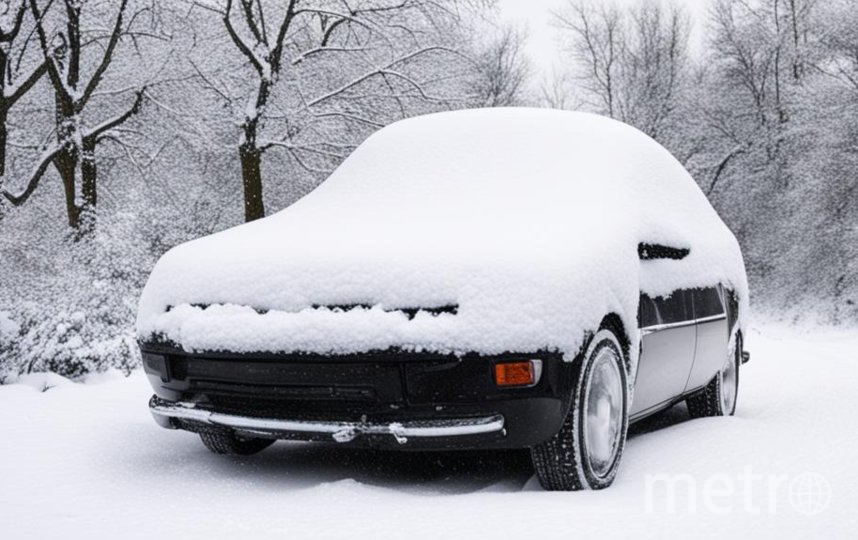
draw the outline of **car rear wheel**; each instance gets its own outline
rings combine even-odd
[[[708,385],[699,393],[688,398],[686,402],[689,413],[692,418],[720,416],[729,416],[735,413],[739,380],[739,367],[742,362],[742,344],[741,335],[738,335],[735,341],[734,349],[728,354],[723,367]]]
[[[231,430],[207,431],[200,433],[201,440],[208,449],[215,454],[238,455],[250,455],[258,453],[273,444],[274,440],[268,439],[241,437]]]
[[[585,489],[602,489],[610,486],[616,475],[627,435],[629,391],[626,368],[621,347],[617,338],[611,330],[603,329],[596,334],[582,359],[574,369],[575,388],[569,410],[560,431],[549,440],[531,449],[531,455],[538,480],[544,489],[570,491]]]

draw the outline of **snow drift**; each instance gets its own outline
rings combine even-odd
[[[348,353],[391,348],[492,354],[512,351],[560,350],[570,358],[579,350],[586,331],[595,330],[606,313],[619,314],[633,343],[637,340],[636,320],[639,292],[662,296],[677,288],[721,284],[736,290],[744,309],[748,295],[744,268],[738,243],[681,164],[656,142],[630,126],[590,114],[533,109],[492,109],[444,113],[400,121],[373,134],[317,189],[281,213],[178,246],[160,258],[143,292],[136,326],[140,340],[167,339],[189,350]],[[642,242],[691,249],[684,260],[639,261],[636,247]]]

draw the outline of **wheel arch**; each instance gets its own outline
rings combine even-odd
[[[620,344],[629,379],[634,381],[635,369],[635,365],[631,353],[631,340],[620,316],[613,312],[606,315],[602,320],[600,324],[599,330],[606,329],[613,332]]]

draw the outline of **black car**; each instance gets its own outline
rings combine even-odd
[[[606,488],[616,475],[629,424],[685,400],[692,417],[734,414],[741,364],[747,360],[742,332],[747,293],[741,255],[734,239],[683,168],[653,140],[622,124],[584,114],[515,110],[454,112],[395,124],[369,140],[321,188],[281,214],[185,245],[167,254],[154,271],[141,302],[138,332],[145,370],[155,391],[149,407],[160,426],[196,432],[215,454],[254,454],[280,439],[403,449],[530,449],[538,479],[547,490]],[[462,148],[492,171],[480,212],[442,219],[436,239],[433,226],[415,225],[425,210],[415,205],[413,213],[390,210],[368,226],[363,221],[370,203],[361,194],[402,190],[401,200],[416,201],[407,182],[400,188],[375,180],[386,165],[366,158],[392,148],[388,161],[417,162],[423,139]],[[597,179],[585,173],[572,179],[543,169],[539,181],[528,181],[530,200],[500,198],[496,190],[523,185],[513,170],[531,155],[537,172],[557,141],[579,142],[569,159],[585,168],[587,156],[617,156]],[[522,140],[546,139],[512,162],[493,146],[480,155],[489,133],[505,130]],[[414,177],[441,178],[458,170],[448,189],[480,194],[481,179],[458,188],[469,167],[433,163],[415,169]],[[581,215],[594,224],[586,241],[555,240],[554,231],[581,229]],[[519,206],[539,209],[510,229],[500,218]],[[631,206],[617,209],[600,199],[584,203],[573,195],[600,193]],[[362,233],[385,231],[388,221],[394,230],[385,246]],[[646,169],[623,165],[637,161],[657,164]],[[554,205],[571,205],[568,220]],[[472,246],[443,251],[449,244]],[[597,273],[593,261],[605,261]]]

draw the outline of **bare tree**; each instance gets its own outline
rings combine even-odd
[[[579,97],[574,95],[573,88],[575,82],[569,70],[563,69],[559,69],[555,65],[551,70],[543,74],[539,84],[539,90],[538,103],[542,106],[555,109],[566,110],[574,110],[583,108],[583,104],[575,100]]]
[[[689,23],[687,15],[675,5],[646,2],[624,11],[611,3],[570,0],[565,9],[555,13],[555,21],[566,39],[566,49],[571,57],[574,76],[584,93],[583,98],[590,109],[634,125],[655,138],[666,142],[664,132],[681,100],[681,93],[687,81],[688,67],[687,51],[688,47]]]
[[[797,101],[810,59],[806,53],[813,0],[718,0],[711,9],[712,41],[713,50],[711,56],[713,85],[708,102],[702,108],[716,138],[714,146],[723,148],[722,156],[715,161],[707,192],[712,193],[725,173],[727,165],[733,163],[739,158],[751,159],[754,167],[767,169],[777,182],[785,185],[789,180],[783,147],[788,143],[791,117],[797,112]]]
[[[11,108],[36,84],[46,71],[47,64],[43,61],[39,63],[34,67],[26,66],[22,67],[21,59],[26,52],[26,44],[21,46],[15,59],[15,47],[24,23],[24,18],[27,11],[26,0],[21,0],[16,4],[10,0],[0,3],[0,52],[0,177],[6,174],[6,150],[8,134],[7,120]],[[4,23],[10,23],[7,27]]]
[[[60,29],[49,31],[46,24],[52,2],[48,2],[43,10],[37,0],[30,0],[29,5],[35,20],[35,28],[55,102],[55,142],[45,147],[23,191],[17,195],[4,190],[3,194],[15,207],[24,204],[33,193],[51,165],[57,170],[63,184],[68,224],[81,235],[94,230],[98,197],[96,150],[98,144],[139,111],[143,101],[145,88],[133,89],[133,97],[125,110],[94,124],[87,125],[83,119],[93,98],[114,58],[120,39],[129,33],[130,24],[146,7],[134,13],[127,24],[125,19],[128,0],[121,0],[115,10],[114,20],[106,35],[101,31],[85,39],[81,23],[82,1],[63,0]],[[100,50],[100,57],[94,62],[85,62],[84,54],[86,50]],[[88,78],[83,78],[82,65],[95,65],[94,69]],[[86,46],[95,43],[102,45],[97,49]]]
[[[511,26],[505,26],[476,57],[477,79],[475,89],[477,104],[486,107],[497,107],[521,105],[526,101],[527,84],[532,71],[530,63],[524,54],[524,47],[527,37],[526,32]]]
[[[420,0],[367,0],[360,2],[293,0],[281,2],[265,2],[261,0],[226,0],[218,7],[197,2],[196,6],[219,14],[231,42],[243,57],[252,74],[253,85],[243,94],[236,91],[235,85],[218,83],[216,76],[201,68],[197,70],[208,87],[239,111],[241,135],[238,148],[243,183],[245,219],[251,221],[264,216],[262,155],[271,148],[285,151],[296,166],[306,171],[323,172],[330,170],[330,164],[342,159],[354,145],[354,139],[345,135],[354,130],[376,129],[389,121],[391,115],[406,116],[416,102],[432,103],[438,106],[451,105],[456,99],[432,91],[454,76],[426,69],[426,65],[441,56],[460,57],[455,47],[437,39],[437,29],[455,18],[454,1]]]
[[[569,0],[564,10],[554,12],[555,23],[561,30],[571,34],[566,46],[573,62],[577,64],[576,78],[585,94],[588,105],[613,118],[617,113],[617,99],[620,56],[626,40],[622,13],[614,4],[601,2],[598,6],[590,2]]]
[[[690,26],[687,15],[674,4],[664,7],[660,4],[649,2],[642,4],[631,13],[630,29],[631,41],[623,50],[621,98],[620,102],[621,116],[656,139],[660,139],[681,99],[688,74],[688,39]]]
[[[824,18],[824,23],[827,30],[819,41],[824,48],[826,62],[817,62],[814,67],[823,73],[841,82],[852,94],[858,100],[858,13],[853,0],[832,0],[825,5]]]

